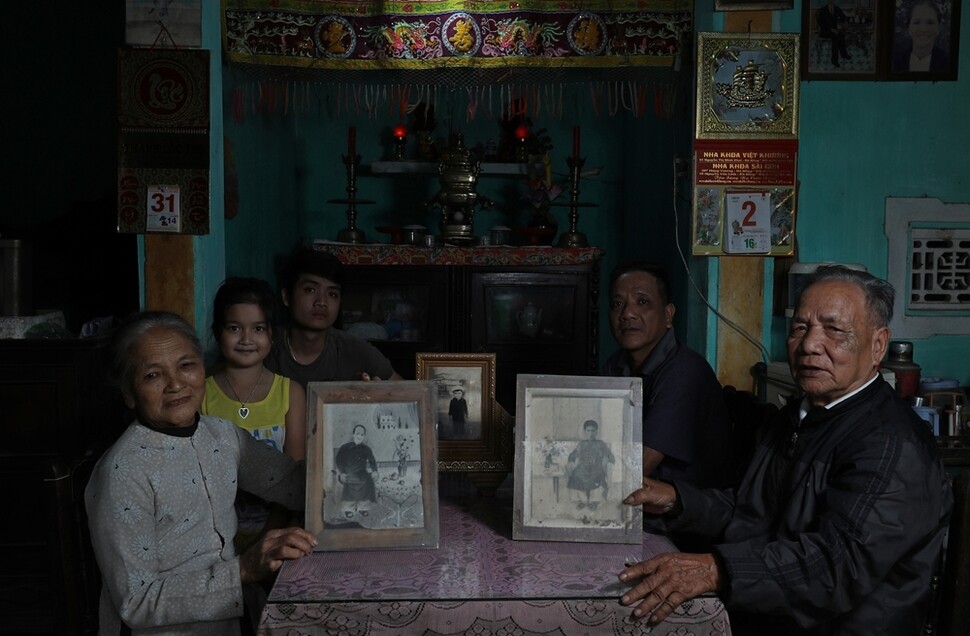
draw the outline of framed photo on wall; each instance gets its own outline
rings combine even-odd
[[[907,0],[889,4],[894,12],[888,22],[892,29],[889,52],[888,78],[907,81],[927,81],[956,80],[959,45],[960,0]]]
[[[786,33],[755,33],[745,34],[700,32],[698,38],[696,125],[695,138],[700,139],[798,139],[798,104],[799,76],[797,60],[799,35]]]
[[[803,0],[801,55],[801,73],[804,80],[937,81],[957,80],[958,74],[960,0]]]
[[[430,382],[401,381],[397,382],[313,382],[308,385],[308,442],[307,446],[306,529],[317,536],[317,550],[437,548],[439,536],[438,500],[433,386]]]
[[[518,374],[517,381],[516,425],[513,519],[513,539],[640,544],[642,540],[642,511],[640,507],[623,505],[623,499],[642,485],[642,382],[641,378]]]
[[[416,353],[416,379],[429,381],[434,388],[434,416],[437,424],[438,458],[439,471],[469,471],[512,470],[507,460],[508,452],[502,447],[509,444],[509,432],[503,430],[503,420],[495,405],[495,391],[496,355],[492,353],[475,354],[461,353]]]
[[[803,36],[801,43],[801,69],[803,79],[870,80],[878,79],[881,71],[883,54],[885,48],[884,7],[891,4],[893,0],[803,0],[802,24]]]

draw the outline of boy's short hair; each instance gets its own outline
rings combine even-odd
[[[300,245],[291,252],[283,261],[279,269],[279,287],[292,293],[297,282],[301,275],[308,274],[326,279],[342,288],[345,282],[345,273],[343,265],[336,256],[329,252],[317,250],[310,246]]]

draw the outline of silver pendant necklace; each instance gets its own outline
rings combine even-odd
[[[236,400],[240,403],[240,407],[238,410],[239,415],[242,419],[246,419],[250,412],[249,408],[246,406],[259,384],[265,370],[265,366],[263,366],[258,377],[249,394],[245,400],[241,400],[229,379],[228,374],[224,372],[224,377]]]

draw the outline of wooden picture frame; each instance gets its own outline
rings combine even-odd
[[[437,548],[439,537],[437,461],[433,387],[431,383],[418,381],[376,382],[312,382],[307,386],[308,400],[306,528],[317,537],[316,551],[338,550],[416,548]]]
[[[642,541],[642,508],[623,504],[623,499],[642,485],[642,409],[643,391],[641,378],[519,374],[517,378],[516,426],[513,519],[513,539],[638,544]]]
[[[803,79],[846,80],[875,80],[880,78],[884,72],[885,24],[886,8],[893,3],[889,0],[866,0],[858,3],[847,0],[833,0],[830,7],[829,0],[803,0],[802,12],[801,70]]]
[[[435,388],[435,418],[437,422],[438,468],[444,471],[485,471],[498,470],[508,472],[511,468],[503,449],[504,439],[509,435],[501,429],[502,414],[496,412],[495,391],[496,354],[492,353],[420,353],[415,354],[417,379],[431,382]],[[463,421],[454,417],[453,412],[457,406],[452,400],[463,400],[466,417]],[[456,391],[463,391],[459,397]]]
[[[798,106],[799,80],[798,49],[799,35],[790,33],[727,33],[699,32],[698,38],[695,138],[703,139],[798,139]]]
[[[889,3],[888,8],[894,12],[886,21],[891,33],[887,38],[887,79],[906,81],[933,81],[956,80],[958,75],[960,12],[960,0],[908,0],[897,3]],[[922,48],[927,54],[921,58],[917,55],[912,55],[914,44],[918,48]],[[921,68],[912,67],[921,63]]]

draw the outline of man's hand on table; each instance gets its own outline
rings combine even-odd
[[[253,545],[240,556],[240,577],[242,583],[256,582],[265,578],[272,573],[279,570],[285,560],[294,560],[310,554],[317,543],[315,536],[303,528],[292,527],[288,528],[269,530]]]
[[[621,597],[620,602],[624,605],[635,605],[633,615],[638,618],[647,616],[650,623],[659,623],[665,619],[682,603],[706,593],[718,591],[720,579],[716,561],[712,554],[669,553],[656,556],[648,560],[627,567],[619,573],[619,579],[626,584],[642,579]]]
[[[640,580],[619,599],[623,605],[635,605],[633,615],[638,618],[648,615],[650,623],[659,623],[669,616],[681,603],[706,593],[717,591],[721,582],[715,557],[710,554],[669,553],[660,555],[646,561],[630,565],[619,573],[619,579],[626,584]],[[645,514],[662,515],[674,511],[678,503],[676,489],[670,484],[645,477],[641,488],[633,492],[623,502],[628,505],[641,505]]]

